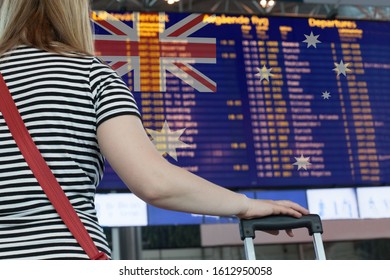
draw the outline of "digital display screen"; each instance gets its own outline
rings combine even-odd
[[[144,226],[148,224],[148,214],[147,207],[146,203],[133,194],[131,193],[98,193],[95,197],[95,206],[97,214],[99,220],[99,224],[105,227],[119,227],[140,226]]]
[[[347,20],[331,20],[308,18],[265,17],[254,15],[218,15],[167,13],[111,13],[96,11],[93,15],[95,33],[96,53],[119,73],[135,96],[142,115],[145,128],[156,147],[167,160],[213,182],[228,188],[316,188],[381,185],[390,183],[390,129],[388,121],[390,117],[390,22]],[[103,191],[126,189],[124,185],[108,165],[99,189]]]
[[[357,188],[357,199],[359,210],[360,216],[362,219],[375,218],[390,218],[390,186],[383,186],[381,187],[361,187]]]
[[[319,215],[322,220],[343,219],[359,219],[359,210],[357,202],[356,192],[355,188],[337,188],[325,189],[321,189],[311,189],[307,190],[308,209],[311,213],[315,213]]]

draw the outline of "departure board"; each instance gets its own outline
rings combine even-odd
[[[347,20],[332,20],[309,18],[265,17],[257,15],[226,15],[167,13],[112,13],[97,11],[93,13],[97,55],[119,73],[134,95],[141,112],[145,129],[158,150],[167,160],[219,185],[230,188],[315,188],[341,186],[366,186],[389,184],[390,178],[390,128],[388,123],[390,106],[390,22]],[[107,164],[105,176],[100,186],[100,190],[119,190],[125,186]]]

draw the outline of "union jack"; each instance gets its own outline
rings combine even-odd
[[[132,72],[133,91],[157,91],[166,92],[167,71],[169,72],[200,92],[216,92],[217,87],[215,82],[192,66],[197,63],[216,64],[216,38],[208,38],[190,37],[193,33],[207,25],[204,19],[205,15],[197,14],[190,14],[178,22],[166,28],[165,13],[151,13],[147,14],[138,13],[132,13],[132,27],[108,13],[94,13],[94,23],[104,30],[106,34],[95,34],[95,45],[98,55],[122,76]],[[155,15],[155,22],[151,21],[145,22],[142,18],[145,14],[150,19]]]

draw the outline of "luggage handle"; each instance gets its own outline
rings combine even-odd
[[[247,220],[243,219],[240,220],[240,229],[241,241],[248,237],[255,238],[255,231],[258,230],[266,231],[267,230],[284,230],[289,229],[302,228],[306,227],[311,235],[318,233],[322,234],[323,232],[322,224],[319,215],[315,214],[309,214],[303,216],[299,218],[295,218],[291,216],[278,215],[252,219]]]

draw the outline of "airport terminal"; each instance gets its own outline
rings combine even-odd
[[[45,259],[66,260],[89,259],[138,260],[307,260],[317,259],[340,260],[390,260],[390,254],[390,52],[390,2],[386,0],[95,0],[1,0],[0,8],[0,259]]]
[[[259,199],[293,199],[321,217],[324,229],[323,240],[328,259],[389,259],[390,215],[390,178],[387,171],[390,163],[389,129],[387,121],[390,60],[390,7],[387,1],[310,0],[296,1],[173,0],[125,1],[93,0],[95,37],[98,55],[120,73],[134,94],[142,111],[144,125],[156,147],[167,160],[227,188]],[[119,259],[244,259],[237,219],[231,217],[204,216],[164,210],[148,205],[131,194],[107,165],[105,176],[98,190],[96,201],[101,222],[111,239],[114,256]],[[260,232],[255,240],[258,259],[313,259],[313,245],[307,231],[298,229],[293,239],[282,233],[277,237]]]

